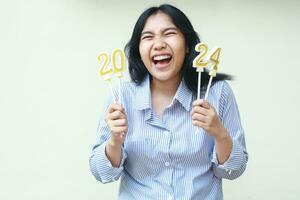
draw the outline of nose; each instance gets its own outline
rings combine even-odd
[[[165,49],[167,45],[166,44],[163,40],[159,39],[157,39],[154,44],[154,50],[160,50]]]

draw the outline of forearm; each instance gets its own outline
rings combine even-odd
[[[105,150],[106,155],[109,160],[111,163],[113,167],[119,167],[121,162],[122,156],[122,145],[119,145],[114,143],[110,140],[109,140],[106,145]]]
[[[237,139],[233,140],[227,131],[228,130],[224,128],[216,138],[215,136],[215,147],[212,161],[215,163],[214,168],[214,172],[215,176],[232,180],[238,177],[244,172],[248,158],[248,154],[247,153],[241,144]]]
[[[232,146],[233,146],[231,137],[230,136],[225,128],[223,128],[218,137],[215,138],[216,151],[217,157],[219,164],[221,164],[225,163],[228,159],[232,150]]]
[[[123,166],[127,156],[125,151],[124,150],[122,146],[120,151],[122,155],[118,156],[122,159],[121,160],[114,163],[113,159],[109,159],[106,152],[106,147],[110,148],[108,142],[110,141],[108,140],[104,142],[100,142],[100,145],[97,144],[93,149],[89,161],[91,171],[95,178],[103,183],[107,183],[112,182],[118,180],[122,173],[124,167]],[[114,155],[117,153],[111,153],[110,154]],[[116,164],[117,167],[113,166]],[[112,152],[114,152],[115,148],[114,150]],[[110,150],[108,151],[111,152]]]
[[[245,144],[244,131],[242,127],[239,113],[236,101],[233,93],[229,85],[225,81],[222,90],[222,95],[220,101],[218,116],[221,123],[217,123],[218,127],[214,132],[215,140],[215,144],[212,156],[214,175],[219,178],[223,178],[231,180],[238,178],[245,171],[248,159],[248,155]],[[224,129],[226,130],[226,134],[221,134],[225,132]]]

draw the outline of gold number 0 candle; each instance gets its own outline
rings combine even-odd
[[[125,56],[124,52],[120,49],[115,49],[113,52],[112,56],[113,70],[116,75],[118,78],[122,78],[122,72],[124,71],[125,65]],[[117,59],[118,61],[117,57],[119,54],[119,61],[120,61],[118,64]]]

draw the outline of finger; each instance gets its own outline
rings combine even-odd
[[[118,135],[120,138],[126,137],[126,133],[123,132]]]
[[[202,99],[198,99],[194,101],[193,102],[192,106],[201,106],[204,100]]]
[[[192,120],[192,124],[196,126],[200,127],[204,129],[206,129],[206,124],[203,122],[196,120]]]
[[[203,108],[210,109],[211,106],[210,105],[208,101],[204,100],[201,105]]]
[[[206,121],[207,123],[207,117],[201,114],[195,113],[192,115],[192,120],[200,121],[205,123]]]
[[[210,105],[208,101],[206,100],[200,99],[198,99],[194,101],[192,105],[194,106],[192,107],[196,106],[200,106],[208,109],[210,108]]]
[[[117,110],[122,111],[120,112],[125,112],[124,108],[120,105],[116,103],[114,103],[110,105],[108,109],[108,113],[111,113]]]
[[[110,126],[116,126],[117,127],[122,126],[126,126],[127,124],[127,120],[123,118],[124,119],[120,119],[112,120],[108,123],[110,123]]]
[[[119,133],[113,134],[114,137],[118,137],[122,139],[122,138],[126,137],[127,133],[123,132]]]
[[[122,112],[118,110],[117,110],[113,112],[108,114],[107,119],[110,120],[123,119],[127,119],[126,115]]]
[[[209,114],[209,110],[207,110],[207,109],[200,106],[195,106],[194,108],[193,106],[192,113],[192,114],[197,113],[207,116]]]
[[[127,133],[127,126],[121,126],[117,127],[111,127],[111,130],[110,130],[112,134],[120,134],[124,132],[125,133]]]

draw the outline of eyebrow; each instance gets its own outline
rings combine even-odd
[[[167,32],[165,31],[173,30],[178,31],[178,28],[174,27],[170,27],[165,29],[161,32]],[[141,33],[141,37],[142,36],[146,34],[153,34],[151,35],[155,34],[151,31],[145,31]]]

